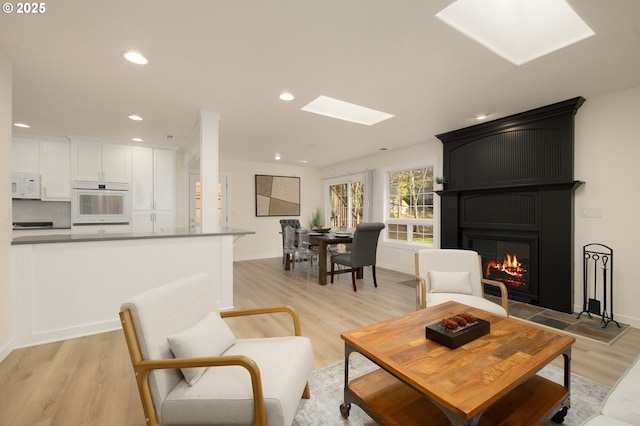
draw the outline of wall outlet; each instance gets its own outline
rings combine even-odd
[[[602,217],[602,213],[600,208],[583,208],[581,211],[581,217],[586,218],[600,218]]]

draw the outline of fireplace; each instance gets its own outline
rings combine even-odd
[[[537,236],[512,235],[501,233],[463,232],[463,247],[478,252],[482,260],[482,277],[501,282],[506,286],[511,299],[539,305],[538,282],[537,272],[538,266],[538,255]],[[487,286],[485,292],[499,296],[499,291],[491,286]]]
[[[443,172],[448,181],[444,190],[438,192],[441,198],[441,247],[473,249],[482,256],[483,277],[501,281],[507,287],[509,298],[568,313],[573,311],[574,190],[583,183],[573,179],[574,133],[574,115],[585,99],[576,98],[555,104],[463,129],[437,135],[443,144]],[[485,291],[490,293],[493,287],[485,285]]]

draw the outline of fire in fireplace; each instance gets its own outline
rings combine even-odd
[[[480,254],[482,261],[483,277],[504,283],[507,287],[510,298],[535,304],[538,299],[538,286],[535,272],[536,268],[537,238],[530,236],[515,235],[511,236],[495,234],[490,236],[486,231],[477,233],[465,232],[465,247],[476,251]],[[491,289],[488,287],[484,289],[491,294]]]
[[[508,285],[515,287],[528,287],[528,265],[522,261],[522,257],[518,258],[517,253],[507,253],[500,262],[494,259],[486,259],[486,267],[484,273],[485,278],[500,281]]]

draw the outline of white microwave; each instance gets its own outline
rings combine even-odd
[[[40,199],[40,175],[35,173],[13,173],[11,186],[12,188],[12,199]]]
[[[73,225],[82,224],[86,225],[93,224],[129,224],[130,220],[130,195],[129,184],[123,183],[108,183],[73,181],[71,205],[71,217]]]

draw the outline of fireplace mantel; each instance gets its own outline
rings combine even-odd
[[[523,185],[511,185],[513,186],[506,185],[498,188],[494,187],[489,187],[460,190],[452,190],[446,189],[435,191],[439,196],[457,195],[461,193],[469,194],[471,193],[498,192],[528,191],[533,190],[537,191],[552,190],[575,190],[585,182],[583,181],[570,181],[572,182],[543,184]]]
[[[529,303],[569,313],[573,310],[574,191],[585,182],[574,180],[574,115],[585,100],[580,97],[490,122],[438,135],[443,144],[444,176],[448,179],[445,189],[437,192],[441,198],[441,248],[468,248],[466,235],[480,232],[484,235],[526,234],[528,239],[535,240],[532,264],[538,268],[532,276],[536,279],[537,294],[529,298]]]

